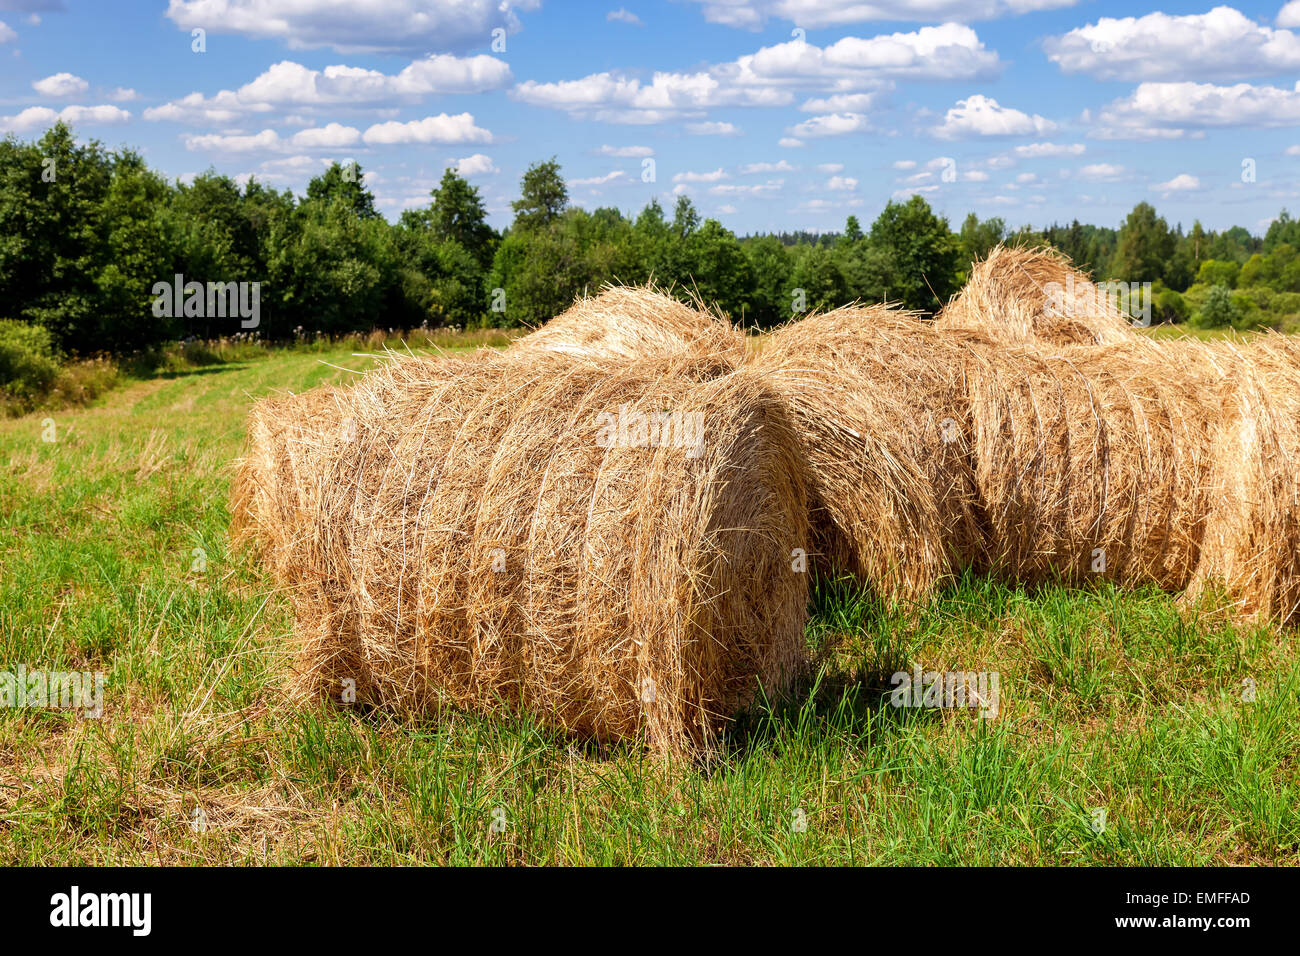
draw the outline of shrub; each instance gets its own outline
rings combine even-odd
[[[1217,284],[1210,289],[1194,319],[1193,324],[1203,328],[1217,328],[1236,324],[1241,318],[1239,309],[1226,285]]]
[[[52,335],[46,327],[7,319],[0,321],[0,389],[22,402],[29,403],[47,394],[59,375],[60,367]]]

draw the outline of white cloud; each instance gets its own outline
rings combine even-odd
[[[704,7],[704,16],[711,22],[751,30],[760,29],[769,18],[782,19],[806,28],[817,28],[869,21],[893,20],[914,21],[920,18],[933,21],[952,19],[964,21],[992,19],[1003,16],[1071,6],[1077,0],[928,0],[922,8],[913,0],[693,0]]]
[[[115,102],[128,102],[137,99],[138,93],[132,88],[117,87],[108,94],[108,98]]]
[[[66,97],[81,94],[89,88],[89,84],[84,79],[67,72],[60,72],[36,81],[31,84],[35,90],[45,96],[54,97]]]
[[[831,177],[826,184],[826,188],[832,191],[855,191],[858,186],[858,179],[851,177],[845,177],[836,175]]]
[[[1003,66],[996,53],[985,48],[974,29],[952,22],[913,31],[865,38],[844,37],[824,48],[799,40],[777,44],[729,62],[706,67],[695,73],[657,72],[648,80],[606,72],[555,82],[526,81],[515,86],[511,97],[533,105],[565,110],[580,117],[619,123],[655,123],[716,107],[735,106],[784,106],[793,101],[793,89],[816,91],[831,95],[810,100],[803,108],[809,112],[860,112],[874,102],[873,95],[897,78],[943,80],[974,79],[998,76]]]
[[[905,33],[883,34],[868,38],[846,36],[823,48],[799,39],[777,44],[713,68],[715,74],[741,85],[789,85],[814,86],[840,93],[856,89],[877,87],[891,79],[972,80],[996,77],[1004,67],[996,52],[987,49],[974,30],[962,24],[950,22]]]
[[[784,179],[773,179],[761,184],[735,184],[725,183],[711,186],[707,192],[714,195],[759,196],[768,196],[781,192],[784,186]]]
[[[707,122],[695,122],[686,124],[686,130],[694,135],[740,136],[740,128],[729,122],[719,122],[709,121]]]
[[[1080,143],[1074,144],[1057,144],[1045,142],[1019,145],[1013,148],[1015,155],[1021,158],[1055,158],[1082,155],[1086,150],[1086,146]]]
[[[290,143],[297,148],[309,148],[334,149],[354,146],[360,141],[361,135],[358,130],[332,121],[324,127],[304,129],[294,134]]]
[[[667,121],[687,112],[698,112],[711,107],[741,105],[766,106],[786,105],[793,97],[789,92],[766,89],[747,89],[725,85],[707,71],[692,74],[656,72],[648,84],[637,78],[622,77],[606,72],[572,80],[544,83],[529,80],[515,86],[511,92],[513,98],[531,105],[565,110],[576,116],[621,123],[650,123]]]
[[[995,99],[976,94],[961,101],[947,111],[944,122],[932,130],[935,136],[945,139],[955,139],[973,136],[999,136],[1041,134],[1051,133],[1057,129],[1056,124],[1038,115],[1030,115],[1012,108],[1000,106]]]
[[[1093,133],[1096,137],[1110,139],[1180,139],[1188,128],[1233,127],[1275,127],[1300,125],[1300,91],[1268,86],[1256,86],[1243,83],[1227,86],[1189,82],[1167,83],[1141,83],[1133,93],[1112,103],[1100,112]]]
[[[456,160],[454,165],[459,175],[466,178],[496,174],[500,171],[489,156],[479,153]]]
[[[894,169],[901,170],[910,170],[916,168],[917,162],[913,160],[900,160],[894,162],[892,165]]]
[[[1285,28],[1300,27],[1300,0],[1291,0],[1279,11],[1276,21],[1277,26]]]
[[[728,215],[735,214],[738,208],[730,204],[724,204],[718,207],[717,212],[720,214]]]
[[[413,62],[392,76],[373,70],[332,64],[319,71],[290,60],[278,62],[237,90],[223,90],[208,98],[197,92],[144,112],[146,119],[200,123],[226,122],[243,112],[268,112],[274,108],[348,104],[415,102],[428,95],[479,92],[505,87],[513,77],[506,62],[486,54],[463,58],[450,55],[433,55]]]
[[[128,111],[109,105],[85,106],[76,105],[66,107],[58,111],[45,107],[29,107],[15,115],[0,117],[0,130],[17,133],[48,128],[60,120],[72,126],[85,125],[119,125],[128,121],[131,115]]]
[[[1138,18],[1101,18],[1097,22],[1048,39],[1044,45],[1050,59],[1066,73],[1085,73],[1097,79],[1130,81],[1191,79],[1228,81],[1295,71],[1300,67],[1300,38],[1291,32],[1262,26],[1231,7],[1219,6],[1203,14],[1174,16],[1157,11]]]
[[[960,177],[963,181],[978,182],[984,182],[989,180],[989,173],[979,170],[970,170],[962,173]]]
[[[618,10],[610,11],[606,17],[607,22],[620,22],[639,27],[644,25],[639,17],[625,8],[620,7]]]
[[[541,0],[367,0],[361,3],[334,0],[170,0],[166,14],[184,31],[200,26],[210,33],[227,33],[282,40],[294,49],[328,47],[344,53],[394,52],[414,55],[430,50],[466,49],[490,43],[493,29],[501,28],[511,34],[519,29],[518,11],[536,10]]]
[[[476,126],[472,114],[465,112],[454,115],[442,114],[404,123],[394,121],[373,125],[364,132],[363,138],[366,143],[372,145],[388,145],[412,143],[433,143],[446,144],[469,143],[489,144],[494,140],[491,132]]]
[[[1291,156],[1300,156],[1300,145],[1294,145],[1286,148],[1285,154]]]
[[[788,128],[787,132],[797,137],[816,138],[843,135],[856,132],[863,132],[871,128],[865,115],[854,113],[835,113],[821,116],[817,116]]]
[[[577,178],[569,181],[570,185],[583,186],[603,185],[621,178],[627,174],[622,170],[614,170],[601,176],[585,178]]]
[[[654,152],[653,147],[636,145],[619,147],[603,145],[596,151],[598,155],[621,158],[636,158],[652,156]]]
[[[688,171],[675,174],[672,178],[673,183],[712,183],[729,178],[722,167],[710,172],[698,172]]]
[[[1108,182],[1115,181],[1123,177],[1127,171],[1122,165],[1103,163],[1084,165],[1076,173],[1077,178],[1090,182]]]
[[[18,35],[14,30],[2,21],[0,21],[0,44],[10,42],[16,39]]]
[[[800,105],[800,110],[806,112],[822,113],[841,112],[865,112],[873,106],[877,98],[877,93],[857,93],[855,94],[839,94],[827,97],[811,98]]]
[[[781,137],[778,141],[778,146],[786,148],[801,148],[806,144],[798,138],[786,136],[787,137]]]
[[[218,134],[192,135],[186,134],[183,138],[186,148],[196,152],[229,153],[241,153],[276,150],[282,147],[283,142],[276,131],[268,128],[256,134],[226,135]]]
[[[785,172],[792,172],[798,169],[785,160],[781,160],[775,163],[769,162],[750,163],[740,166],[738,170],[742,175],[748,175],[762,173]]]
[[[843,163],[824,163],[817,166],[819,171],[830,174],[835,174],[843,171],[844,167]]]
[[[1184,192],[1197,190],[1201,188],[1201,183],[1197,177],[1183,173],[1166,182],[1152,185],[1152,189],[1165,195],[1177,192]]]

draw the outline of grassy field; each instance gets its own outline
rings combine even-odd
[[[828,650],[794,702],[748,715],[736,725],[726,757],[708,766],[669,765],[628,746],[601,751],[564,740],[524,719],[505,724],[458,716],[441,723],[395,723],[380,714],[289,707],[280,695],[290,611],[252,555],[227,549],[227,491],[249,401],[270,391],[345,380],[371,360],[340,350],[278,353],[134,382],[89,406],[0,422],[0,669],[90,670],[108,674],[102,719],[56,710],[0,709],[0,864],[292,863],[758,864],[1293,864],[1300,860],[1300,644],[1294,632],[1233,628],[1209,614],[1184,614],[1168,596],[1051,588],[1030,592],[969,578],[913,614],[887,614],[844,584],[820,583],[808,640]],[[998,672],[1002,702],[996,717],[889,706],[889,673],[912,668]]]

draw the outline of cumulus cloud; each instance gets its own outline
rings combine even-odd
[[[826,184],[827,189],[833,191],[856,191],[859,180],[853,177],[836,176],[830,177]]]
[[[908,32],[864,38],[845,37],[823,48],[801,39],[766,47],[730,62],[712,65],[693,73],[657,72],[648,80],[607,72],[553,82],[526,81],[515,86],[510,95],[525,103],[568,111],[576,116],[612,122],[645,123],[661,122],[719,106],[785,106],[793,101],[793,89],[830,94],[810,99],[802,108],[809,113],[862,112],[896,79],[967,80],[997,76],[1003,65],[995,52],[987,49],[972,28],[953,22]]]
[[[1260,25],[1232,7],[1218,6],[1206,13],[1175,17],[1158,11],[1138,18],[1106,18],[1047,40],[1044,47],[1050,59],[1066,73],[1084,73],[1098,79],[1131,81],[1192,79],[1227,81],[1294,71],[1300,67],[1300,37],[1289,31]]]
[[[495,174],[499,172],[490,156],[479,153],[456,160],[453,164],[460,176],[468,178]]]
[[[1300,124],[1300,89],[1290,89],[1241,83],[1229,86],[1188,82],[1165,83],[1150,82],[1140,84],[1132,94],[1115,101],[1099,112],[1092,134],[1096,137],[1110,139],[1173,139],[1183,137],[1189,128],[1198,129],[1217,127],[1280,127]]]
[[[472,114],[466,112],[454,115],[442,114],[404,123],[395,121],[372,125],[363,134],[364,141],[371,145],[390,145],[414,143],[427,143],[450,144],[467,143],[488,144],[494,141],[491,132],[476,125]]]
[[[1184,173],[1178,175],[1166,182],[1152,185],[1152,189],[1167,196],[1173,193],[1200,190],[1201,184],[1198,178],[1192,175]]]
[[[74,126],[83,125],[119,125],[128,121],[131,115],[128,111],[109,105],[83,106],[74,104],[57,111],[46,107],[29,107],[14,115],[0,117],[0,131],[19,133],[45,129],[60,121]]]
[[[1121,165],[1103,163],[1084,165],[1074,174],[1077,178],[1090,182],[1109,182],[1116,181],[1124,177],[1128,171]]]
[[[197,92],[145,111],[145,119],[200,123],[229,122],[242,113],[267,112],[275,108],[369,104],[391,102],[416,102],[428,95],[481,92],[506,86],[513,78],[506,62],[486,54],[463,58],[450,55],[434,55],[413,62],[399,72],[391,75],[372,70],[333,64],[319,71],[287,59],[275,64],[237,90],[223,90],[208,98]]]
[[[743,175],[749,175],[762,173],[785,172],[792,172],[798,169],[784,159],[774,163],[770,162],[762,162],[746,164],[739,167],[738,171]]]
[[[10,27],[2,21],[0,21],[0,44],[11,42],[17,38],[17,33]]]
[[[1290,0],[1279,12],[1276,21],[1277,26],[1287,28],[1300,27],[1300,0]]]
[[[804,28],[818,28],[870,21],[913,21],[920,17],[935,21],[951,19],[964,21],[985,20],[1028,12],[1072,6],[1077,0],[929,0],[920,14],[915,0],[692,0],[702,5],[705,18],[712,22],[739,28],[758,30],[770,19],[786,20]]]
[[[935,136],[945,139],[957,139],[975,136],[1041,135],[1053,132],[1057,129],[1056,124],[1038,115],[1030,115],[1016,109],[1002,106],[994,99],[976,94],[958,102],[946,112],[944,122],[932,130]]]
[[[520,27],[518,12],[536,10],[541,0],[387,0],[383,2],[343,3],[338,0],[170,0],[166,14],[185,32],[197,27],[213,32],[283,40],[291,48],[329,47],[344,53],[406,53],[414,55],[431,50],[462,50],[484,45],[492,39],[494,29],[514,34]]]
[[[82,78],[67,72],[60,72],[36,81],[32,83],[32,88],[42,95],[59,98],[76,95],[83,93],[89,88],[89,84]]]
[[[871,128],[866,116],[856,113],[835,113],[821,116],[815,116],[790,128],[786,131],[795,137],[818,138],[843,135],[856,132],[864,132]]]

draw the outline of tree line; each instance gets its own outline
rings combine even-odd
[[[609,207],[588,210],[572,204],[558,163],[550,158],[526,170],[507,230],[491,227],[479,189],[448,168],[423,208],[405,210],[394,225],[380,215],[358,164],[334,164],[310,181],[303,197],[250,179],[242,185],[211,170],[186,183],[169,181],[131,149],[109,150],[94,140],[81,145],[61,122],[33,142],[6,137],[0,148],[0,318],[42,327],[65,354],[124,353],[187,337],[211,338],[241,331],[240,317],[201,307],[158,309],[159,289],[182,275],[186,282],[257,283],[257,335],[271,339],[387,328],[536,325],[563,310],[584,290],[594,292],[607,282],[655,282],[683,296],[697,295],[747,326],[770,327],[805,311],[855,301],[891,301],[932,314],[962,285],[970,265],[1000,241],[1053,245],[1100,278],[1152,283],[1156,319],[1245,326],[1300,321],[1300,224],[1283,211],[1261,239],[1238,226],[1221,232],[1169,224],[1147,203],[1139,203],[1118,228],[1073,223],[1009,231],[1003,219],[968,216],[956,231],[919,196],[889,203],[868,229],[850,215],[841,232],[820,235],[803,232],[738,236],[715,219],[702,217],[689,197],[679,196],[670,212],[654,199],[634,216]]]

